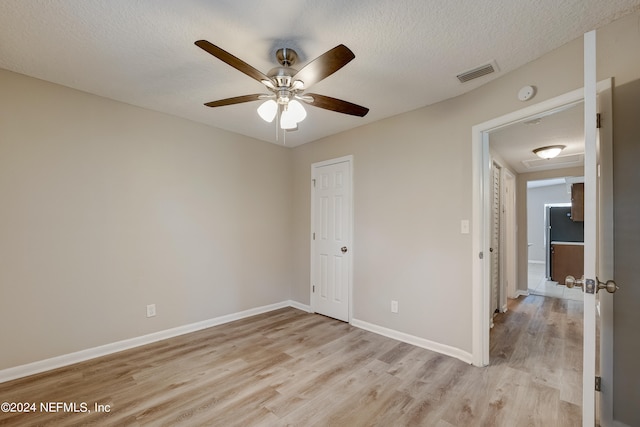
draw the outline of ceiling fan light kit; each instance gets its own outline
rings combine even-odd
[[[554,158],[559,155],[562,150],[567,147],[564,145],[554,145],[548,146],[538,148],[533,150],[534,154],[543,159],[549,159]]]
[[[306,118],[307,114],[300,101],[313,106],[345,114],[363,117],[369,112],[368,108],[335,98],[316,94],[304,94],[305,89],[334,73],[356,57],[345,45],[339,45],[320,56],[306,65],[299,71],[291,67],[297,62],[298,54],[292,49],[284,48],[277,51],[275,56],[281,66],[271,69],[268,73],[264,74],[238,58],[205,40],[199,40],[194,44],[217,58],[261,83],[269,93],[246,95],[205,103],[209,108],[267,99],[257,109],[258,115],[267,122],[272,122],[277,116],[280,129],[289,131],[298,129],[298,124]]]

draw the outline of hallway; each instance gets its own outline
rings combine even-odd
[[[490,361],[492,368],[507,367],[514,372],[511,380],[522,387],[517,389],[529,403],[522,402],[517,405],[524,411],[534,411],[529,414],[521,414],[520,421],[536,419],[535,411],[547,411],[558,416],[550,425],[580,425],[581,419],[582,389],[582,369],[583,307],[582,302],[568,299],[552,298],[534,295],[510,300],[507,312],[496,315],[491,333],[490,352]]]

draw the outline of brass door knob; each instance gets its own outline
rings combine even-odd
[[[581,287],[581,289],[584,285],[584,276],[580,279],[575,279],[575,277],[570,275],[567,275],[565,279],[565,284],[568,288],[572,288],[575,286]]]

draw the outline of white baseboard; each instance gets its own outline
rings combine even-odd
[[[310,305],[303,304],[295,301],[289,300],[291,301],[288,301],[289,306],[300,310],[309,313],[313,312],[312,311]]]
[[[140,346],[219,325],[252,316],[287,307],[293,307],[307,312],[311,311],[309,306],[290,300],[251,309],[198,322],[137,337],[67,354],[6,369],[0,370],[0,383],[66,366]]]
[[[425,339],[391,329],[380,326],[356,319],[352,319],[351,324],[356,327],[381,335],[407,343],[439,353],[456,358],[464,362],[471,364],[472,362],[472,354],[464,351],[460,349]]]
[[[521,296],[526,296],[530,295],[529,291],[527,290],[517,290],[515,296],[515,298],[517,298]]]
[[[614,420],[613,423],[613,427],[631,427],[623,423],[616,420]]]
[[[533,260],[528,260],[528,263],[535,264],[543,264],[547,263],[545,261]]]

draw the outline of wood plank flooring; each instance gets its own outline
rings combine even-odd
[[[335,320],[289,308],[249,318],[22,379],[0,384],[0,402],[35,402],[38,406],[35,413],[0,413],[0,425],[39,426],[147,426],[403,426],[581,426],[582,307],[580,302],[533,296],[511,301],[508,313],[496,317],[491,339],[492,367],[476,368],[458,360],[374,334]],[[40,402],[75,402],[77,412],[42,412]],[[94,404],[109,405],[109,412],[96,412]],[[84,402],[90,412],[82,412]]]

